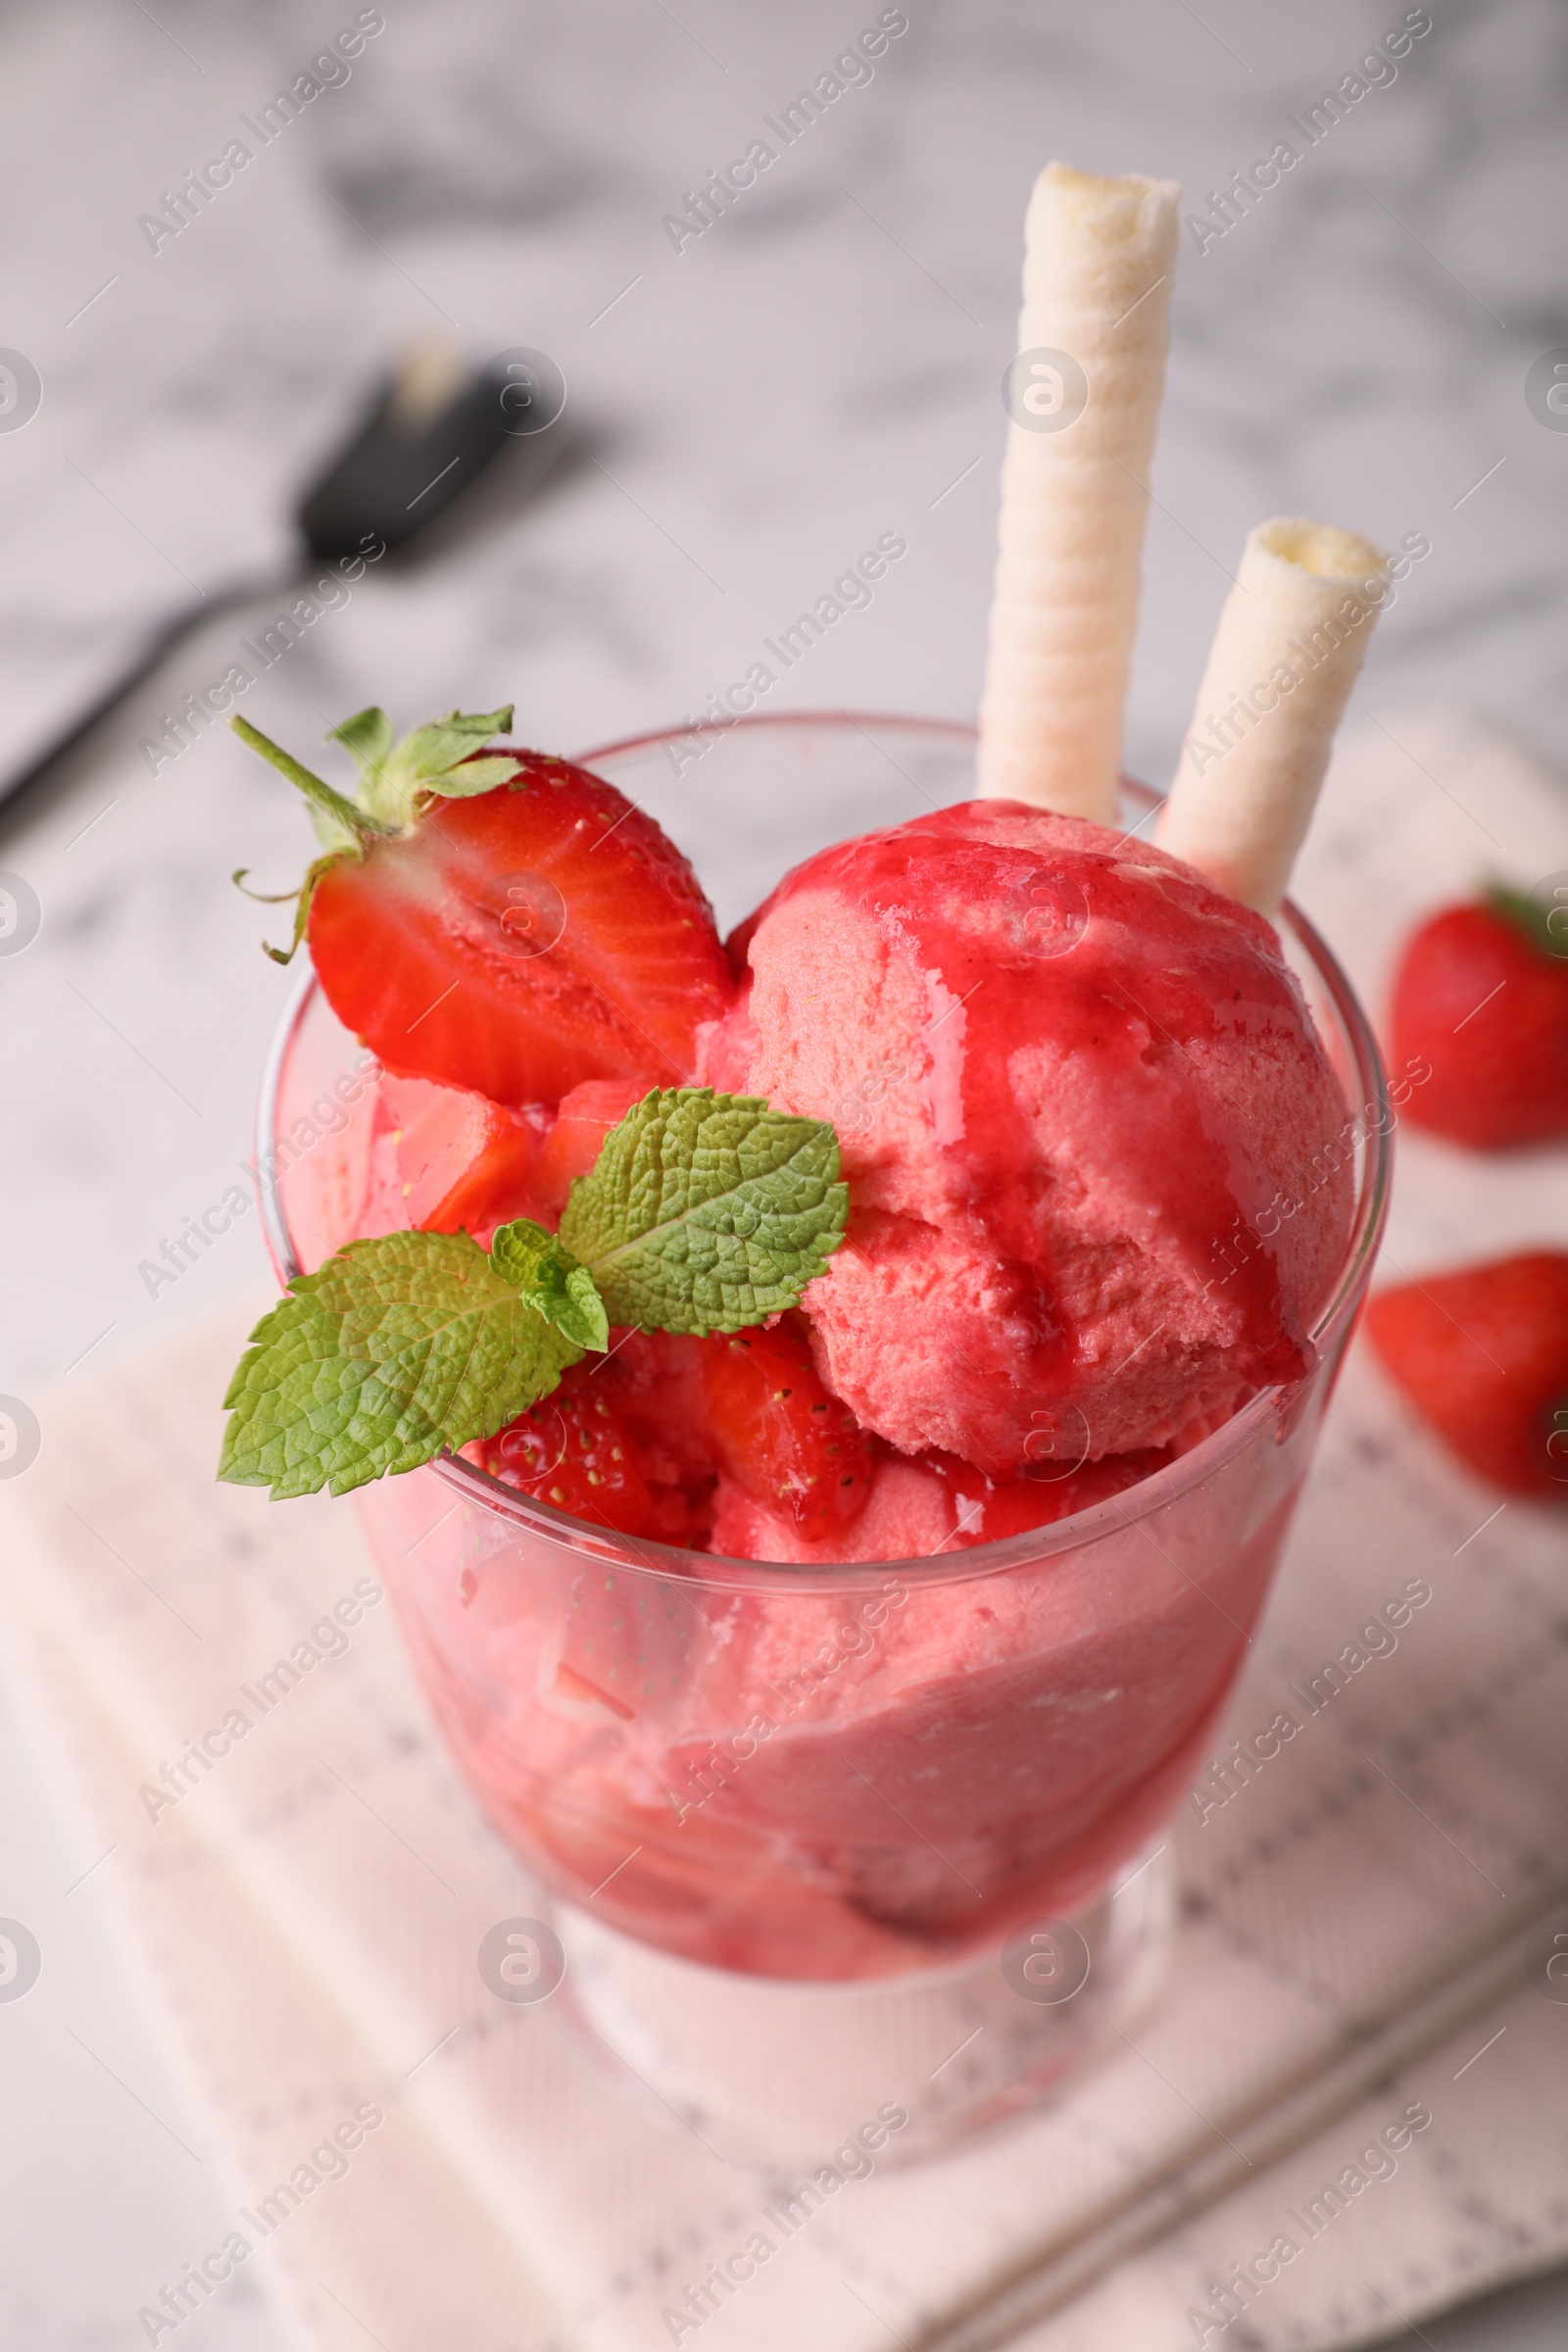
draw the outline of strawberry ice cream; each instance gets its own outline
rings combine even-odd
[[[858,1570],[838,1592],[814,1578],[713,1590],[683,1578],[539,1545],[521,1529],[468,1527],[425,1472],[373,1489],[368,1523],[448,1737],[499,1827],[548,1881],[592,1901],[593,1915],[689,1958],[767,1975],[835,1980],[897,1973],[1000,1937],[1019,1919],[1068,1915],[1169,1810],[1226,1690],[1265,1590],[1310,1431],[1298,1426],[1289,1444],[1211,1478],[1201,1508],[1150,1543],[1135,1522],[1105,1524],[1097,1541],[1043,1560],[1033,1548],[970,1578],[939,1548],[954,1520],[927,1465],[894,1464],[864,1511],[865,1541],[938,1553],[929,1563]],[[810,1565],[790,1522],[750,1511],[732,1531]],[[1064,1507],[1085,1510],[1131,1483],[1108,1466],[1078,1473]],[[953,1486],[973,1495],[986,1482],[954,1469]]]
[[[704,1076],[837,1125],[854,1207],[847,1240],[803,1300],[822,1377],[866,1427],[906,1453],[939,1447],[998,1480],[1191,1440],[1258,1387],[1294,1379],[1307,1364],[1307,1334],[1342,1256],[1351,1211],[1351,1170],[1327,1150],[1347,1111],[1272,926],[1156,849],[1085,821],[991,800],[959,805],[824,852],[791,874],[731,945],[746,957],[750,985],[704,1042]]]

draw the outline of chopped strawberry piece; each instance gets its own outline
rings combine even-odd
[[[483,1466],[499,1479],[564,1510],[625,1534],[687,1547],[705,1546],[711,1525],[712,1470],[705,1436],[699,1431],[672,1430],[661,1422],[653,1392],[662,1392],[666,1423],[673,1392],[659,1372],[669,1369],[658,1349],[697,1348],[697,1342],[633,1333],[609,1354],[569,1367],[558,1389],[479,1448]],[[698,1392],[699,1375],[677,1363],[673,1394]],[[624,1359],[652,1340],[656,1352],[652,1363],[628,1364]]]
[[[421,1223],[421,1230],[446,1233],[465,1231],[487,1245],[497,1226],[522,1216],[538,1218],[539,1205],[536,1181],[539,1141],[537,1134],[523,1122],[510,1122],[507,1128],[495,1134]]]
[[[588,1080],[563,1098],[555,1123],[541,1143],[537,1174],[537,1189],[542,1204],[557,1217],[565,1207],[572,1182],[592,1169],[608,1134],[649,1090],[637,1079]]]
[[[483,1096],[430,1082],[382,1076],[379,1087],[371,1148],[371,1196],[361,1231],[414,1229],[450,1232],[462,1229],[486,1242],[498,1223],[535,1212],[533,1173],[539,1148],[536,1130]]]
[[[381,1079],[378,1129],[390,1137],[405,1223],[411,1227],[421,1226],[459,1178],[507,1131],[516,1132],[516,1122],[500,1105],[475,1093],[449,1086],[385,1076]]]
[[[677,1486],[652,1486],[653,1508],[647,1534],[659,1542],[687,1548],[702,1549],[707,1548],[712,1521],[711,1491],[713,1482],[710,1480],[702,1491],[692,1492]]]
[[[1387,1290],[1373,1298],[1367,1312],[1367,1332],[1384,1365],[1417,1411],[1477,1475],[1510,1494],[1568,1501],[1568,1253],[1541,1250],[1470,1267]]]
[[[703,1371],[705,1343],[687,1335],[612,1328],[610,1348],[597,1375],[612,1405],[632,1436],[639,1464],[651,1483],[696,1490],[710,1486],[718,1464],[709,1424]]]
[[[808,1539],[819,1540],[850,1524],[865,1505],[871,1480],[866,1439],[850,1410],[824,1385],[815,1369],[804,1321],[792,1312],[773,1325],[702,1341],[704,1385],[710,1428],[721,1465],[755,1500],[789,1516]]]
[[[1406,1112],[1411,1121],[1473,1148],[1504,1148],[1568,1136],[1568,959],[1550,946],[1550,936],[1527,903],[1500,892],[1489,902],[1448,906],[1419,927],[1406,945],[1394,984],[1391,1026],[1392,1058],[1408,1069],[1425,1060],[1432,1076],[1412,1089]]]
[[[507,1106],[557,1101],[587,1079],[635,1078],[647,1085],[680,1083],[693,1071],[695,1030],[726,1009],[735,986],[706,900],[688,863],[656,823],[612,786],[562,760],[517,755],[515,781],[470,798],[433,798],[405,836],[377,841],[320,874],[311,906],[308,932],[313,961],[333,1010],[396,1071],[472,1089]]]
[[[1015,1481],[998,1484],[957,1457],[935,1450],[917,1457],[949,1490],[956,1509],[952,1547],[965,1548],[1042,1528],[1100,1503],[1165,1466],[1174,1455],[1164,1447],[1109,1456],[1050,1477],[1026,1471]]]
[[[720,1479],[714,1500],[710,1546],[723,1555],[824,1566],[837,1561],[934,1557],[1029,1533],[1095,1506],[1165,1466],[1174,1456],[1170,1449],[1147,1449],[1084,1464],[1062,1476],[999,1483],[956,1455],[931,1449],[908,1457],[874,1437],[869,1441],[870,1480],[865,1506],[847,1531],[842,1525],[815,1539],[801,1529],[787,1511],[756,1500],[733,1477]]]
[[[632,1441],[588,1363],[570,1366],[556,1390],[483,1445],[483,1462],[492,1476],[564,1511],[633,1537],[655,1533],[659,1514],[653,1491],[636,1462]]]

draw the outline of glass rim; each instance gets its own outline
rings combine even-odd
[[[457,1454],[442,1453],[426,1466],[464,1500],[562,1549],[641,1576],[671,1579],[724,1592],[851,1594],[884,1589],[891,1583],[922,1587],[971,1582],[1097,1544],[1158,1514],[1248,1448],[1278,1416],[1286,1387],[1265,1387],[1182,1456],[1106,1499],[1043,1527],[955,1551],[905,1559],[801,1565],[738,1559],[603,1530],[512,1488]],[[1318,1359],[1334,1353],[1348,1339],[1387,1220],[1392,1163],[1392,1106],[1379,1045],[1349,980],[1313,924],[1286,898],[1277,926],[1294,937],[1331,1002],[1348,1040],[1364,1109],[1350,1111],[1354,1121],[1375,1104],[1379,1118],[1366,1126],[1355,1213],[1335,1284],[1308,1336]],[[730,716],[722,730],[782,733],[827,727],[891,728],[974,742],[978,730],[964,721],[837,709]],[[304,962],[270,1048],[257,1105],[258,1152],[273,1150],[278,1098],[288,1052],[319,987],[306,948]],[[286,1287],[301,1269],[275,1179],[260,1187],[265,1236],[280,1283]],[[640,733],[570,756],[578,765],[683,741],[711,730],[690,723]],[[1152,811],[1164,796],[1129,777],[1122,785]]]

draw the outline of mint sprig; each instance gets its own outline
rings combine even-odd
[[[404,1232],[352,1243],[314,1274],[296,1279],[286,1297],[260,1321],[223,1398],[230,1413],[218,1473],[222,1481],[270,1487],[275,1499],[328,1489],[335,1494],[427,1461],[443,1449],[492,1435],[551,1390],[587,1345],[567,1333],[535,1293],[518,1287],[509,1274],[509,1255],[483,1251],[467,1235]]]
[[[609,1318],[591,1272],[543,1229],[523,1218],[498,1229],[492,1239],[490,1256],[493,1269],[505,1281],[514,1284],[534,1309],[579,1351],[608,1348]]]
[[[524,1218],[497,1229],[487,1252],[466,1234],[406,1232],[349,1244],[316,1273],[295,1278],[285,1298],[259,1322],[223,1401],[230,1412],[218,1476],[231,1483],[269,1486],[277,1499],[329,1488],[335,1495],[497,1432],[554,1389],[567,1366],[608,1346],[611,1322],[684,1333],[734,1332],[794,1304],[841,1241],[848,1206],[832,1126],[774,1110],[763,1101],[682,1088],[653,1091],[610,1132],[593,1170],[574,1184],[558,1239]]]

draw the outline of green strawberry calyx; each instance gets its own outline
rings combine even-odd
[[[1540,897],[1501,883],[1493,883],[1485,891],[1485,905],[1519,931],[1539,953],[1560,963],[1568,962],[1568,891],[1556,896],[1553,904],[1548,905]]]

